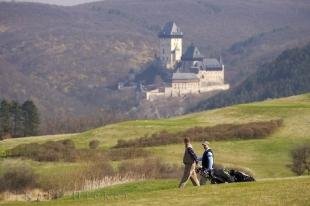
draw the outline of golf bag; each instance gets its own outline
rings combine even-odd
[[[252,176],[240,171],[232,169],[213,169],[209,171],[203,171],[203,169],[201,168],[197,168],[196,171],[198,173],[202,176],[209,180],[211,183],[212,184],[230,183],[237,182],[246,182],[255,181],[254,177],[252,177]]]
[[[233,176],[234,182],[248,182],[255,181],[255,178],[250,175],[249,175],[244,172],[243,172],[236,170],[233,169],[229,170],[229,173],[232,178]]]

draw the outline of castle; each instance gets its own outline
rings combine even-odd
[[[147,100],[151,101],[159,98],[176,97],[180,97],[189,94],[198,94],[218,90],[229,90],[229,84],[225,84],[224,79],[224,66],[221,59],[209,58],[204,57],[200,52],[197,47],[192,44],[187,48],[184,54],[182,53],[183,33],[175,22],[167,22],[158,35],[160,43],[159,58],[164,67],[172,72],[172,76],[170,85],[163,88],[159,88],[147,92],[146,95]]]

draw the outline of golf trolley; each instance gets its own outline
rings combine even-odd
[[[203,169],[202,167],[198,167],[197,169],[196,167],[196,173],[200,174],[203,177],[210,181],[212,185],[213,184],[229,183],[238,182],[248,182],[255,181],[255,178],[250,175],[245,173],[246,172],[236,170],[234,169],[213,169],[208,171]]]

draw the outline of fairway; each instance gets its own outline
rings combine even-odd
[[[176,186],[178,182],[170,180],[157,180],[124,184],[110,187],[91,192],[81,194],[53,201],[43,202],[23,203],[19,202],[3,203],[0,205],[15,206],[23,205],[54,206],[79,206],[86,205],[90,206],[113,205],[163,205],[178,205],[182,206],[193,205],[234,205],[238,206],[257,205],[309,205],[310,197],[310,177],[301,177],[297,178],[289,178],[261,180],[253,183],[237,183],[231,184],[209,185],[202,186],[198,188],[194,187],[188,185],[185,189],[179,190]]]

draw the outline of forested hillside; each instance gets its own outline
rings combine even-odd
[[[271,60],[278,54],[285,49],[303,45],[310,41],[309,13],[310,7],[307,0],[301,0],[294,2],[287,0],[265,0],[261,1],[231,0],[218,1],[212,0],[172,0],[162,1],[140,0],[109,0],[71,7],[65,7],[31,3],[0,3],[0,97],[21,102],[30,99],[37,105],[42,115],[42,129],[47,133],[78,131],[105,123],[125,118],[133,118],[126,112],[137,108],[139,112],[144,113],[139,104],[139,99],[134,91],[116,91],[115,87],[118,82],[127,78],[130,71],[136,72],[144,68],[147,63],[153,60],[158,48],[157,34],[163,24],[171,20],[175,20],[184,33],[184,49],[192,42],[199,46],[200,50],[208,57],[218,57],[222,55],[226,68],[228,82],[235,85],[255,71],[258,65]]]
[[[219,94],[207,100],[202,101],[192,110],[201,110],[231,105],[236,104],[264,100],[270,98],[276,98],[289,96],[309,92],[310,90],[310,43],[308,45],[302,48],[298,48],[287,50],[285,51],[272,62],[264,65],[259,68],[256,73],[252,75],[240,85],[233,89],[227,92]]]

